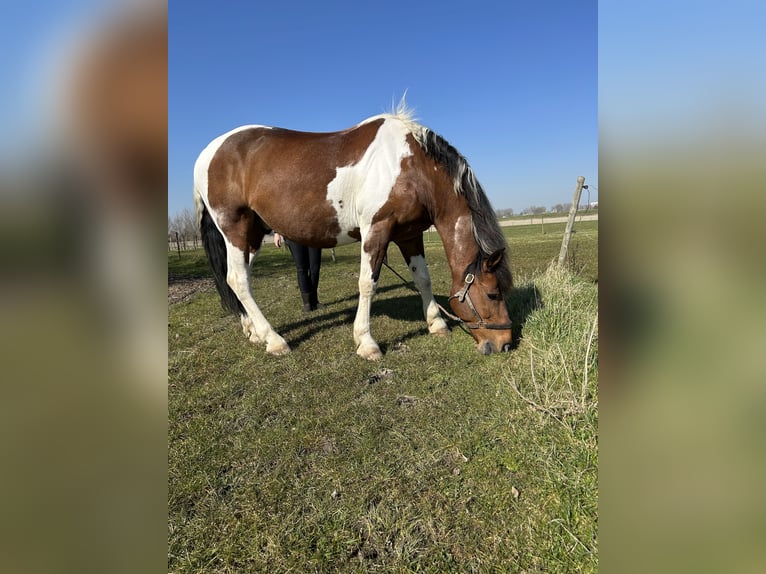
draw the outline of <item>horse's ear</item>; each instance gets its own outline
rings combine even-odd
[[[493,272],[502,261],[504,256],[505,250],[504,248],[498,250],[493,253],[483,261],[482,266],[482,271],[486,273],[489,272]]]

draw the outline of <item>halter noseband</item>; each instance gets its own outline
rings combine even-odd
[[[463,287],[457,292],[449,297],[448,301],[456,297],[460,302],[466,302],[476,318],[477,322],[467,322],[448,312],[440,306],[441,310],[447,314],[447,316],[464,324],[470,329],[486,329],[499,330],[512,329],[512,323],[486,323],[481,316],[474,305],[468,292],[475,279],[475,275],[470,272],[466,274]]]

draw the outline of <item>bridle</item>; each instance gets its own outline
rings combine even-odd
[[[455,298],[462,302],[466,302],[477,320],[476,322],[469,322],[462,319],[449,312],[440,305],[437,304],[441,311],[451,319],[455,320],[466,326],[470,329],[480,329],[503,330],[512,329],[512,323],[486,323],[478,311],[473,303],[469,293],[469,289],[475,280],[475,275],[469,272],[465,275],[463,287],[457,292],[448,298],[449,301]]]
[[[447,310],[440,304],[434,300],[437,306],[444,315],[462,325],[464,325],[470,329],[479,329],[504,330],[513,328],[511,323],[486,323],[478,312],[473,303],[468,292],[475,279],[475,274],[468,272],[464,279],[464,285],[459,291],[448,298],[448,302],[455,297],[462,302],[466,302],[476,318],[477,322],[467,322]],[[387,263],[384,258],[383,265],[396,275],[407,287],[418,293],[420,291],[416,288]]]

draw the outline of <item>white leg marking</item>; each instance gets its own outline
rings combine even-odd
[[[250,285],[250,266],[245,264],[244,252],[234,246],[226,239],[227,257],[227,282],[239,299],[248,314],[248,318],[242,320],[243,332],[247,328],[250,333],[250,341],[255,342],[266,342],[266,351],[273,354],[283,354],[289,352],[289,347],[282,337],[277,334],[261,312],[252,296]]]
[[[251,320],[247,314],[240,315],[240,318],[242,327],[245,337],[250,338],[254,338],[253,342],[260,342],[257,338],[254,327]]]
[[[370,333],[370,314],[371,302],[378,284],[372,280],[372,273],[370,257],[362,248],[360,267],[359,286],[359,302],[353,330],[355,343],[357,344],[357,354],[369,360],[377,360],[383,357],[377,344]]]
[[[435,300],[433,296],[430,276],[424,256],[412,256],[409,266],[413,280],[421,295],[424,314],[430,334],[447,335],[449,332],[447,325],[442,317]]]
[[[259,339],[251,319],[246,313],[240,316],[243,332],[245,336],[255,343],[264,342]],[[248,277],[250,274],[255,258],[260,250],[258,250],[255,254],[251,254],[248,263]],[[248,283],[249,285],[249,278]]]

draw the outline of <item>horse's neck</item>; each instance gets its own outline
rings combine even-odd
[[[435,226],[442,240],[451,271],[452,281],[453,286],[462,285],[464,278],[463,274],[467,266],[474,261],[478,253],[479,248],[473,235],[471,212],[466,209],[441,217],[439,221],[435,222]]]

